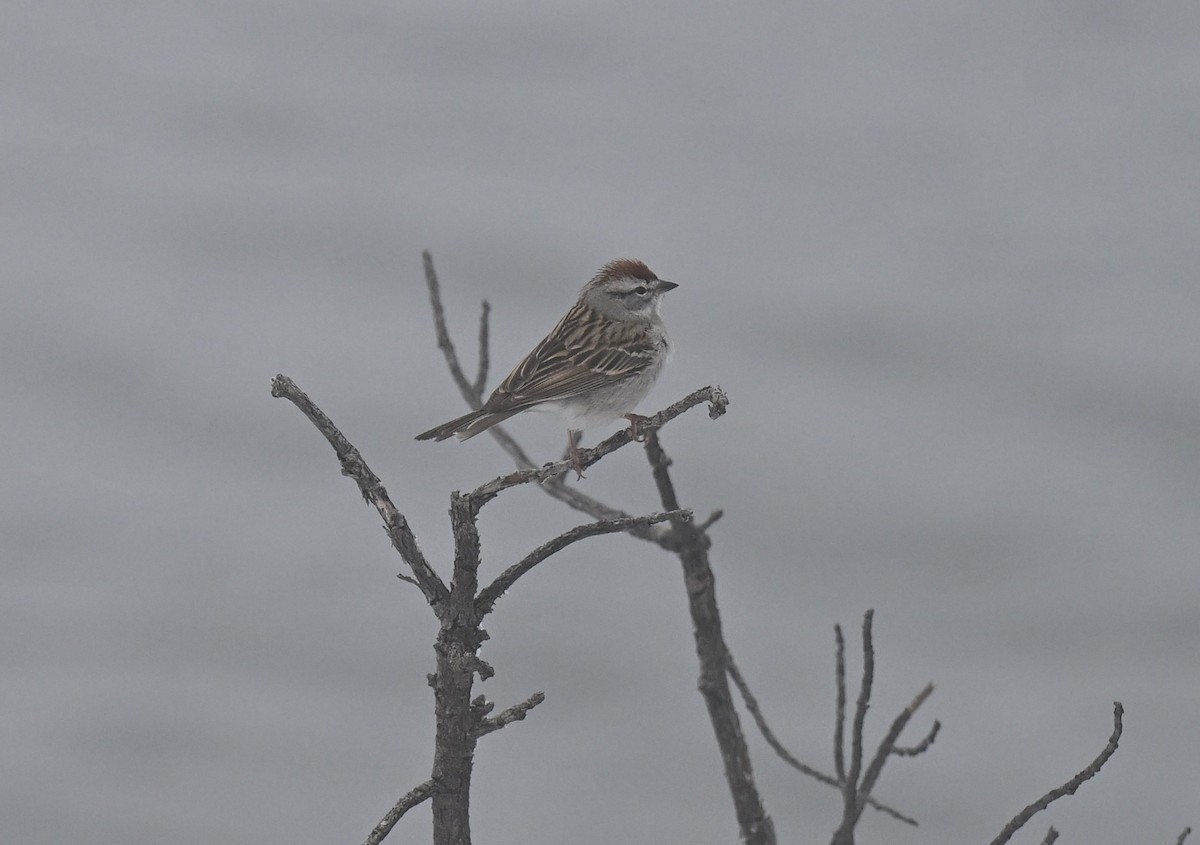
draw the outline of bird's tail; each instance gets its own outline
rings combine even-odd
[[[420,434],[416,436],[415,440],[431,440],[442,441],[456,435],[461,440],[466,440],[509,418],[519,411],[515,410],[497,411],[481,409],[469,413]]]

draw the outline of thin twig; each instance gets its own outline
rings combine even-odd
[[[383,841],[400,818],[409,810],[430,798],[438,790],[434,780],[429,780],[421,784],[399,799],[372,831],[365,841],[364,845],[378,845]]]
[[[916,745],[907,747],[897,746],[893,747],[892,753],[898,756],[902,756],[913,757],[925,752],[935,740],[940,730],[941,725],[939,720],[935,720],[932,725],[930,732]]]
[[[862,629],[863,651],[863,662],[862,679],[852,729],[850,767],[843,785],[844,817],[839,833],[847,842],[852,841],[850,837],[860,812],[858,792],[863,753],[863,734],[866,714],[869,707],[874,673],[874,656],[872,634],[873,608],[865,611]],[[835,838],[839,842],[844,840]]]
[[[756,700],[733,660],[729,654],[727,668],[730,676],[739,690],[747,710],[751,715],[764,738],[768,744],[784,762],[806,775],[835,788],[841,788],[842,781],[800,761],[779,741],[766,721]],[[917,826],[917,821],[882,803],[868,796],[866,800],[868,805],[897,819],[913,826]]]
[[[836,654],[836,721],[834,737],[834,765],[838,784],[844,783],[846,779],[844,763],[844,731],[846,708],[845,651],[844,636],[840,624],[835,624]]]
[[[513,722],[523,720],[531,709],[542,703],[545,699],[545,693],[538,691],[525,700],[503,711],[495,717],[483,719],[476,731],[477,736],[482,736],[500,729]]]
[[[437,335],[438,346],[442,351],[452,375],[464,399],[474,409],[478,409],[482,404],[481,391],[476,389],[466,377],[460,364],[446,325],[445,315],[440,293],[440,288],[430,251],[426,250],[422,254],[425,273]]]
[[[1058,831],[1051,825],[1043,839],[1041,845],[1053,845],[1059,836]]]
[[[520,561],[508,567],[490,584],[479,592],[476,602],[477,611],[481,617],[492,611],[495,603],[518,579],[547,558],[576,542],[589,537],[624,531],[635,525],[651,525],[675,519],[690,519],[692,512],[685,510],[675,510],[638,517],[602,521],[578,526],[567,531],[536,548]]]
[[[311,421],[333,447],[342,467],[342,473],[355,481],[365,501],[373,505],[382,517],[385,529],[394,546],[410,569],[430,605],[436,610],[448,594],[447,588],[426,560],[406,519],[392,503],[381,481],[369,468],[358,451],[332,422],[290,378],[281,374],[272,379],[272,396],[289,400]]]
[[[1041,798],[1026,807],[1012,819],[990,845],[1001,845],[1006,842],[1031,818],[1037,813],[1043,810],[1052,802],[1065,795],[1073,795],[1083,782],[1095,776],[1117,749],[1122,730],[1123,705],[1119,701],[1114,703],[1114,728],[1107,744],[1092,763],[1063,785],[1047,793]]]
[[[899,736],[915,712],[934,690],[934,685],[930,682],[894,720],[888,732],[880,744],[875,755],[867,769],[858,788],[859,816],[865,806],[864,799],[872,793],[885,763],[892,753]]]
[[[649,435],[692,408],[707,401],[709,405],[709,416],[715,419],[723,414],[729,400],[719,387],[709,386],[699,389],[637,424],[639,435]],[[474,498],[482,504],[508,488],[535,481],[545,481],[575,468],[568,459],[546,464],[539,468],[521,469],[483,484],[470,494]],[[630,427],[620,430],[590,449],[580,449],[578,469],[585,469],[615,451],[635,441]]]
[[[397,573],[396,577],[399,579],[415,585],[420,587],[420,583],[414,578],[410,576],[403,573]]]
[[[1184,829],[1178,837],[1176,845],[1182,845],[1188,837],[1192,831],[1192,828],[1189,826]]]

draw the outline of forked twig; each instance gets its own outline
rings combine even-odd
[[[482,736],[500,729],[513,722],[523,720],[529,711],[544,701],[545,693],[538,691],[525,700],[506,709],[496,716],[482,720],[476,730],[477,736]]]
[[[728,662],[728,670],[731,678],[739,690],[747,710],[751,715],[765,740],[782,760],[802,773],[832,787],[841,789],[842,781],[800,761],[780,742],[766,721],[756,700],[733,660],[730,656]],[[917,826],[917,821],[882,803],[867,795],[866,804],[909,825]]]

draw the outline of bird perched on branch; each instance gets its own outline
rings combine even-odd
[[[678,285],[660,279],[641,261],[621,258],[606,265],[583,287],[576,302],[552,331],[517,365],[480,408],[416,436],[416,440],[444,440],[454,435],[464,441],[519,413],[529,410],[554,410],[565,419],[568,429],[568,452],[574,469],[582,476],[577,440],[584,429],[605,425],[621,417],[629,419],[634,430],[643,418],[631,412],[649,391],[669,356],[670,344],[660,312],[661,297]]]

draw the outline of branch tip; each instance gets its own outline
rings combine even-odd
[[[1073,795],[1084,782],[1096,775],[1107,761],[1116,751],[1123,731],[1123,717],[1124,709],[1122,703],[1118,701],[1113,703],[1113,731],[1106,745],[1091,763],[1063,785],[1051,790],[1017,814],[993,841],[990,845],[1003,845],[1032,817],[1046,808],[1054,801],[1066,795]]]

